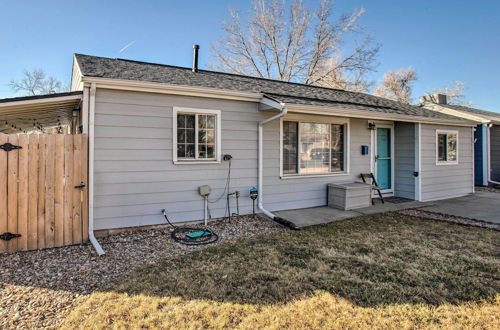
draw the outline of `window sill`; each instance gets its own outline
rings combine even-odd
[[[329,177],[345,176],[349,176],[350,174],[351,173],[344,172],[338,172],[340,173],[335,173],[315,174],[301,174],[287,175],[283,175],[279,178],[284,179],[293,179],[310,178]]]
[[[436,165],[439,166],[453,165],[457,165],[460,163],[456,162],[436,162]]]
[[[195,160],[183,160],[179,161],[173,161],[173,164],[176,165],[188,165],[205,164],[219,164],[222,162],[215,160],[209,160],[205,161]]]

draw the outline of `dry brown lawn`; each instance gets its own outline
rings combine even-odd
[[[92,294],[89,299],[73,311],[63,326],[69,328],[227,328],[381,328],[500,328],[500,232],[466,227],[390,214],[363,217],[309,228],[305,230],[280,232],[210,247],[204,250],[136,269],[105,290]]]

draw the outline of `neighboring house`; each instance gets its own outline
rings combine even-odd
[[[477,122],[475,133],[475,143],[474,162],[475,168],[474,172],[476,185],[485,186],[492,184],[500,184],[500,113],[481,110],[459,105],[448,104],[446,95],[440,94],[430,96],[425,96],[421,98],[421,104],[427,108],[442,113]]]
[[[272,211],[320,206],[327,204],[327,184],[360,181],[360,173],[373,172],[385,194],[423,201],[437,200],[466,195],[473,192],[473,130],[476,123],[446,114],[381,98],[366,94],[217,72],[157,64],[76,54],[74,58],[71,97],[81,97],[80,102],[70,110],[79,112],[82,132],[89,134],[89,217],[90,231],[163,224],[162,209],[166,209],[173,222],[199,221],[204,218],[204,201],[197,191],[200,186],[209,185],[212,189],[209,201],[211,217],[223,217],[226,213],[227,192],[240,191],[239,208],[241,214],[252,213],[252,201],[249,197],[249,188],[259,187],[259,210],[271,216]],[[44,99],[35,98],[25,101],[43,106],[43,102],[62,102],[65,96],[55,95]],[[58,110],[53,106],[44,108],[46,113]],[[232,212],[236,211],[234,196],[231,196]]]

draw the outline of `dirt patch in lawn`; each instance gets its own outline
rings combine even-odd
[[[151,230],[125,234],[99,239],[107,255],[101,257],[97,256],[92,247],[88,244],[43,250],[0,255],[0,329],[45,327],[55,328],[79,302],[85,299],[88,294],[122,276],[136,267],[157,261],[163,258],[190,253],[204,247],[187,246],[174,242],[170,237],[170,230]],[[214,222],[210,227],[220,235],[220,244],[239,238],[281,230],[282,227],[268,220],[244,217],[231,223],[223,222]]]
[[[500,249],[498,232],[428,221],[392,213],[368,216],[309,228],[298,232],[286,231],[225,244],[182,256],[165,260],[137,269],[102,291],[94,294],[72,313],[64,326],[71,327],[81,325],[92,328],[129,326],[136,327],[231,327],[252,328],[265,326],[294,328],[301,327],[377,327],[410,328],[423,325],[440,327],[459,326],[493,327],[500,322]]]

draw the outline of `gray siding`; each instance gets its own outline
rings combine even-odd
[[[407,198],[411,199],[415,199],[415,186],[416,180],[413,174],[415,170],[415,123],[396,122],[394,135],[395,135],[394,151],[395,175],[395,196]]]
[[[272,114],[261,114],[256,103],[132,92],[106,90],[98,89],[96,98],[94,178],[95,182],[94,205],[95,229],[105,229],[165,223],[160,212],[164,207],[173,222],[195,221],[203,219],[203,201],[196,191],[200,185],[209,184],[212,188],[211,201],[222,195],[229,163],[192,165],[175,165],[172,161],[172,111],[174,106],[221,110],[222,128],[222,154],[229,154],[233,156],[231,176],[231,191],[239,190],[243,193],[240,202],[240,213],[251,214],[252,204],[248,196],[248,189],[257,185],[257,122]],[[265,204],[271,210],[280,210],[322,205],[326,205],[326,188],[328,183],[355,181],[361,172],[370,171],[370,156],[360,156],[361,144],[370,145],[370,135],[366,120],[351,120],[350,136],[351,142],[351,175],[333,177],[280,179],[279,174],[280,149],[279,144],[279,120],[266,125],[264,132],[264,184]],[[213,217],[222,217],[225,213],[225,197],[209,206]]]
[[[421,195],[423,201],[436,200],[466,195],[473,192],[473,154],[472,131],[471,127],[462,127],[421,124]],[[436,165],[436,130],[459,130],[459,143],[458,164],[454,165]]]
[[[491,127],[490,131],[491,155],[491,180],[498,182],[500,182],[500,126],[496,125]]]
[[[161,209],[166,209],[172,221],[179,222],[203,219],[203,201],[196,190],[200,185],[209,184],[213,189],[211,200],[222,194],[227,175],[228,163],[192,165],[174,165],[172,161],[172,112],[174,106],[191,107],[205,109],[216,109],[222,111],[222,154],[233,154],[231,190],[241,190],[243,194],[240,205],[243,212],[248,213],[251,209],[251,204],[247,194],[249,188],[257,184],[257,121],[261,118],[256,104],[247,102],[227,101],[155,94],[115,91],[98,89],[96,99],[95,132],[95,177],[94,216],[96,229],[104,229],[157,224],[165,222],[160,214]],[[223,216],[225,208],[225,198],[220,201],[210,205],[213,216]]]
[[[328,183],[334,183],[360,181],[359,175],[363,172],[370,172],[370,155],[361,155],[361,145],[370,145],[370,130],[367,129],[368,124],[367,120],[350,119],[350,173],[346,175],[316,177],[280,178],[280,133],[280,125],[279,121],[274,121],[266,125],[264,130],[269,139],[265,141],[264,154],[265,163],[264,174],[264,186],[265,206],[270,210],[282,210],[327,205],[327,196],[326,192]],[[309,115],[286,115],[284,120],[290,119],[294,120],[299,119],[303,121],[311,120],[312,121],[316,120],[319,116]]]

